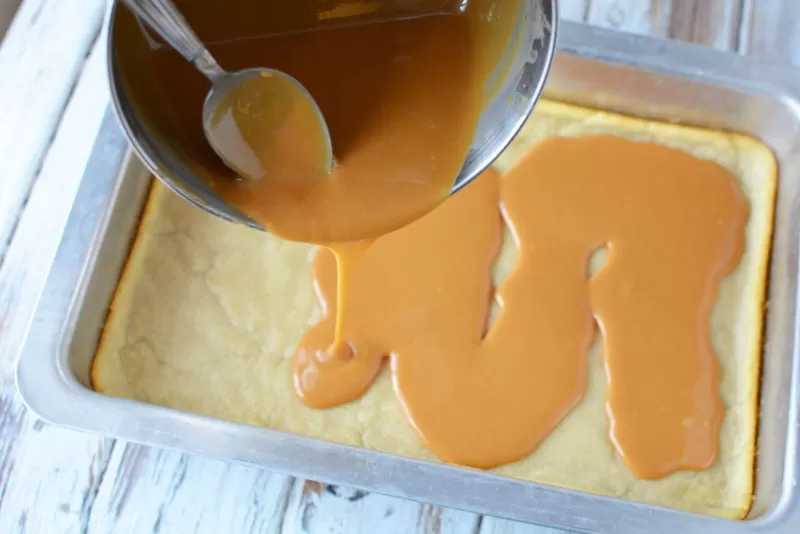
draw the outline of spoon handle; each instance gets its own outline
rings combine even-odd
[[[194,32],[171,0],[122,0],[131,11],[143,20],[173,48],[191,63],[213,83],[228,75],[219,65]]]

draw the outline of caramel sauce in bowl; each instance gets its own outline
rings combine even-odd
[[[379,235],[411,222],[475,178],[501,153],[527,118],[540,95],[555,52],[556,0],[392,0],[331,2],[327,0],[280,1],[236,0],[225,2],[176,0],[176,5],[224,68],[233,70],[256,66],[276,67],[298,78],[319,101],[332,130],[335,158],[353,153],[351,168],[380,161],[386,151],[397,161],[386,161],[384,169],[395,170],[407,151],[438,173],[425,194],[414,192],[415,185],[387,178],[388,188],[379,183],[369,192],[370,202],[355,198],[376,221],[359,222],[365,236],[337,224],[319,204],[320,224],[296,228],[265,220],[232,198],[220,176],[230,175],[201,136],[201,106],[192,106],[209,87],[187,64],[150,33],[128,11],[111,4],[108,37],[108,68],[113,105],[123,128],[138,155],[160,180],[187,200],[220,217],[296,240],[326,243]],[[433,116],[429,124],[422,120],[404,120],[403,106]],[[361,141],[360,136],[370,136],[377,148],[371,152],[349,150]],[[280,200],[266,204],[281,207],[294,193],[280,190]],[[386,113],[402,128],[380,128]],[[399,150],[393,155],[387,147],[393,142]],[[397,139],[404,136],[412,140],[397,145]],[[394,205],[379,209],[388,198]],[[358,76],[372,76],[375,80],[363,81]],[[285,218],[298,221],[293,213]]]

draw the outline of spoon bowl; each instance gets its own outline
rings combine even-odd
[[[290,75],[274,69],[254,68],[231,73],[215,80],[203,106],[203,128],[210,145],[223,162],[241,176],[250,179],[261,179],[267,177],[278,180],[285,176],[313,180],[330,173],[333,163],[333,152],[330,134],[323,115],[316,102],[303,85]]]
[[[333,163],[332,143],[327,125],[317,104],[308,91],[294,77],[274,69],[252,68],[230,73],[222,69],[191,28],[171,0],[124,0],[125,4],[212,83],[202,110],[204,132],[211,147],[226,165],[245,179],[261,179],[268,175],[278,177],[285,176],[307,180],[313,180],[330,173]]]

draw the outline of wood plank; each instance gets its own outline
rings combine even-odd
[[[90,511],[110,458],[113,440],[45,425],[25,410],[14,390],[12,382],[13,365],[38,294],[50,264],[108,98],[105,79],[103,47],[98,43],[93,49],[82,78],[71,97],[61,120],[17,231],[0,270],[0,532],[35,532],[82,533],[86,531]],[[56,37],[60,33],[51,28]]]
[[[66,108],[31,194],[12,241],[0,268],[0,384],[10,382],[15,360],[61,235],[97,131],[109,100],[105,71],[105,48],[101,40],[97,40],[87,62],[81,78]],[[0,188],[10,180],[20,177],[4,175]],[[5,74],[0,80],[1,85],[6,79]],[[0,130],[5,127],[0,121]]]
[[[183,454],[118,441],[114,448],[111,460],[90,515],[87,532],[102,534],[111,532],[176,534],[261,533],[276,533],[280,531],[293,480],[290,476],[274,474],[257,468],[204,459]]]
[[[741,18],[741,0],[592,0],[587,20],[591,24],[628,32],[682,40],[712,47],[722,50],[737,50],[739,39],[739,25]]]
[[[298,480],[292,493],[283,525],[282,534],[376,534],[475,534],[479,526],[479,517],[474,514],[361,491],[340,486],[322,484],[318,482]]]
[[[105,4],[105,0],[24,0],[0,48],[0,103],[0,159],[3,163],[3,178],[0,182],[0,259],[3,254],[38,171],[60,121],[64,108],[72,93],[87,56],[100,31]]]
[[[738,51],[740,25],[742,14],[740,0],[694,0],[693,2],[683,1],[674,4],[669,37],[707,46],[726,51]]]
[[[590,1],[588,0],[561,0],[558,4],[559,15],[562,20],[568,20],[576,22],[583,22],[586,20],[588,13]]]
[[[592,0],[588,11],[587,22],[593,25],[639,34],[646,34],[664,37],[669,34],[670,16],[672,9],[672,2],[654,0],[650,1],[642,0]]]
[[[0,386],[0,533],[43,533],[76,534],[85,532],[91,508],[110,458],[112,440],[45,425],[27,412],[19,401],[12,386]]]
[[[568,534],[564,531],[540,526],[509,521],[484,515],[482,519],[479,534]]]
[[[744,0],[744,20],[740,42],[740,50],[745,53],[788,63],[800,67],[800,3],[796,0]]]
[[[15,15],[20,3],[20,0],[5,0],[4,2],[0,2],[0,41],[3,38]]]

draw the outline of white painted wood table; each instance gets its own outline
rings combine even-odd
[[[541,534],[556,531],[290,477],[260,470],[75,432],[43,424],[25,410],[14,389],[11,371],[108,100],[101,27],[106,0],[24,0],[0,50],[0,204],[0,533],[302,533],[360,533]],[[734,52],[752,54],[800,65],[800,0],[560,0],[563,18],[629,31],[685,40]]]

